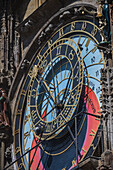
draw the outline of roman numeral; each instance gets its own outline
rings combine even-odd
[[[92,136],[95,136],[96,132],[92,129],[91,128],[91,133],[88,135]]]
[[[61,50],[62,46],[58,46],[57,49],[57,55],[60,55],[61,54]]]
[[[87,23],[85,22],[83,22],[81,29],[82,30],[84,31],[86,29],[87,25]]]
[[[24,139],[29,136],[29,132],[28,131],[24,133]]]
[[[71,31],[75,30],[75,22],[74,22],[72,23],[71,24]]]
[[[61,38],[62,37],[64,33],[63,29],[62,29],[60,30],[59,31],[59,38]]]

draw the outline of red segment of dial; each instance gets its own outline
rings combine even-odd
[[[79,162],[86,156],[87,153],[90,148],[91,147],[95,147],[93,143],[93,141],[97,133],[100,123],[100,119],[90,115],[87,115],[87,125],[86,136],[81,150],[80,154],[82,157],[82,159],[80,157],[78,158]],[[84,103],[86,103],[87,114],[88,113],[90,113],[94,115],[102,115],[99,113],[100,109],[100,105],[95,93],[94,92],[92,89],[85,85],[85,94]],[[72,166],[69,170],[70,170],[77,165],[76,161],[75,161]]]
[[[32,161],[30,169],[33,170],[37,169],[38,164],[39,164],[39,167],[38,167],[40,170],[44,168],[43,167],[42,162],[40,162],[40,165],[39,162],[41,158],[41,151],[40,146],[37,148],[33,149],[30,153],[30,162],[31,162],[33,158],[33,163]],[[34,137],[31,148],[33,148],[35,145],[36,147],[36,145],[39,141],[37,137],[35,135]],[[46,108],[42,115],[43,118],[44,116],[43,120],[46,121],[46,116],[45,116],[47,112],[47,108]]]

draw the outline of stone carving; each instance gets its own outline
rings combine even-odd
[[[29,64],[29,61],[26,59],[24,59],[22,65],[21,66],[21,70],[25,72],[25,71],[27,68]]]
[[[50,23],[49,26],[45,29],[45,33],[48,34],[50,33],[53,27],[52,23],[51,25]]]
[[[8,162],[9,164],[11,161],[11,147],[7,147],[5,154],[6,159]]]
[[[111,20],[113,26],[113,5],[111,5]]]
[[[65,20],[69,19],[71,15],[70,11],[64,11],[62,15],[61,14],[59,18],[61,21],[61,19]]]
[[[8,115],[7,104],[7,96],[6,91],[1,88],[0,89],[0,128],[2,126],[9,127],[10,126],[9,121]]]
[[[109,150],[105,151],[103,154],[102,152],[101,159],[100,161],[99,159],[99,165],[97,169],[98,170],[113,170],[113,156],[112,151]]]
[[[39,40],[42,41],[45,39],[45,35],[46,35],[42,30],[40,37],[39,35]]]
[[[84,6],[82,6],[78,8],[74,8],[75,15],[76,14],[81,14],[79,13],[84,14],[86,13],[92,15],[96,15],[96,11],[90,9]]]

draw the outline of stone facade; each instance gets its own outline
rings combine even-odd
[[[113,155],[112,151],[108,150],[106,150],[103,154],[102,152],[101,159],[99,162],[99,167],[98,165],[97,170],[112,170],[113,168]]]

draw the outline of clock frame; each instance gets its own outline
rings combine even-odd
[[[63,123],[69,120],[76,114],[80,111],[84,109],[85,104],[85,111],[91,113],[95,115],[100,115],[100,109],[101,105],[99,101],[101,85],[100,84],[100,75],[99,70],[104,67],[106,67],[106,61],[103,54],[97,49],[97,45],[103,40],[103,35],[98,27],[98,23],[95,19],[95,23],[94,23],[91,15],[84,14],[82,20],[80,16],[71,18],[66,21],[64,19],[63,23],[58,25],[54,30],[50,37],[47,36],[46,40],[40,45],[44,46],[41,49],[37,47],[32,58],[30,66],[21,87],[16,110],[15,119],[14,141],[15,153],[15,158],[17,159],[28,150],[31,148],[26,145],[25,147],[26,140],[32,131],[31,139],[34,141],[29,144],[33,147],[41,137],[36,135],[33,129],[37,127],[35,124],[39,121],[39,114],[35,115],[34,114],[31,116],[36,117],[34,123],[31,117],[26,110],[26,107],[32,110],[28,111],[31,115],[32,111],[38,109],[31,109],[30,106],[30,101],[36,99],[36,94],[38,85],[34,85],[38,70],[40,67],[43,73],[44,68],[44,64],[50,65],[50,60],[46,62],[45,58],[49,56],[49,52],[56,49],[55,57],[63,56],[66,49],[61,52],[59,47],[70,46],[70,49],[73,50],[78,58],[79,63],[79,68],[80,76],[78,92],[75,97],[74,102],[70,105],[73,105],[70,110],[67,114],[71,113],[69,117],[64,119]],[[41,168],[50,169],[54,168],[58,169],[62,169],[66,167],[67,169],[71,169],[78,164],[76,164],[76,156],[74,143],[71,138],[68,139],[69,134],[65,126],[61,131],[50,138],[48,138],[48,141],[43,143],[37,151],[41,154],[38,158],[40,165],[36,164],[36,158],[37,154],[33,157],[34,151],[32,153],[30,159],[34,158],[34,163],[32,163],[31,168],[32,169],[34,168],[35,164]],[[98,141],[97,137],[100,125],[100,119],[93,117],[84,115],[79,117],[77,122],[78,126],[78,149],[79,157],[78,155],[79,162],[89,156],[93,154],[96,148]],[[28,169],[29,163],[29,159],[27,155],[25,158],[21,158],[17,163],[18,169]],[[44,136],[42,134],[42,140],[46,136],[52,133],[56,128],[52,130],[48,128],[49,130],[47,134],[46,128]],[[46,122],[44,126],[42,126],[44,121],[40,119],[40,124],[41,128],[46,127],[47,129]],[[75,132],[75,128],[73,131],[74,123],[69,124],[69,125],[73,133]],[[28,133],[27,129],[28,125],[30,127]],[[59,141],[63,142],[61,146],[58,141]],[[48,163],[45,164],[46,159],[48,159]],[[59,15],[61,19],[62,17],[61,12]],[[36,39],[40,40],[41,35]],[[71,154],[70,159],[68,156],[70,152]],[[57,128],[63,124],[61,122]],[[51,142],[47,147],[47,142]],[[65,57],[69,58],[69,54],[68,57],[65,53]],[[71,100],[71,94],[68,99]],[[55,148],[53,145],[56,141]],[[57,164],[60,160],[60,165]],[[54,148],[51,152],[52,146]],[[35,105],[32,101],[31,104]],[[94,71],[92,73],[92,67]],[[35,95],[35,98],[31,97]],[[23,128],[24,132],[21,132]],[[64,148],[62,148],[64,143]],[[40,158],[44,155],[42,159]],[[34,138],[34,134],[35,136],[35,141]],[[83,106],[79,105],[83,104]],[[65,141],[63,141],[64,137]],[[65,162],[63,161],[65,158]],[[53,21],[54,19],[50,20]],[[83,94],[83,96],[80,95]]]

